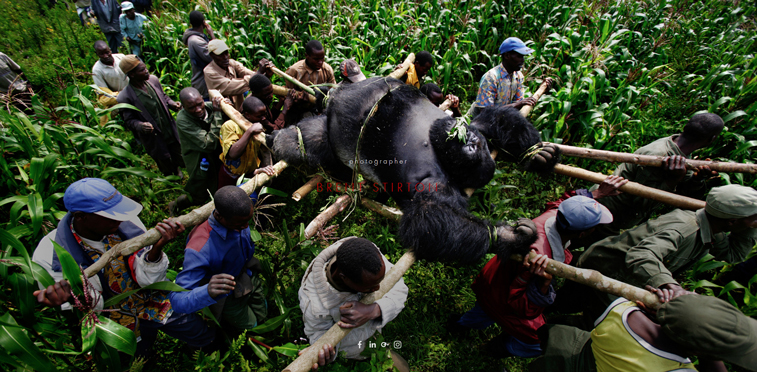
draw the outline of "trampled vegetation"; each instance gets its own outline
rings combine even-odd
[[[531,41],[536,52],[526,60],[527,85],[533,92],[544,77],[553,77],[558,87],[539,101],[531,117],[545,140],[627,153],[657,138],[678,132],[693,113],[706,110],[723,116],[727,128],[711,148],[700,151],[701,157],[753,163],[757,152],[757,14],[754,3],[739,1],[544,1],[464,1],[456,2],[316,1],[183,0],[158,3],[145,34],[144,56],[150,72],[159,77],[168,94],[176,99],[180,89],[189,86],[191,73],[187,52],[181,41],[191,9],[202,10],[219,38],[226,39],[234,58],[250,67],[264,57],[284,69],[304,56],[304,42],[314,38],[324,42],[328,63],[335,67],[345,58],[355,58],[369,76],[385,75],[410,52],[430,50],[437,62],[428,79],[461,98],[464,110],[474,100],[480,76],[498,63],[497,47],[508,35]],[[91,324],[79,322],[83,314],[41,307],[30,293],[53,280],[30,260],[37,242],[56,225],[65,212],[61,198],[68,184],[83,177],[102,177],[145,207],[140,217],[150,227],[167,215],[167,203],[180,194],[182,186],[177,177],[164,178],[117,117],[100,127],[100,117],[110,112],[97,107],[87,73],[97,58],[90,46],[98,37],[97,27],[81,28],[74,7],[40,0],[25,3],[5,1],[0,9],[0,48],[23,67],[30,81],[43,89],[25,114],[10,106],[0,111],[0,174],[0,301],[0,365],[5,370],[121,370],[133,361],[114,352],[133,350],[133,343],[122,330],[90,332]],[[332,220],[338,225],[313,240],[301,241],[303,227],[336,195],[315,192],[298,203],[285,196],[307,180],[305,175],[289,170],[270,185],[270,201],[286,203],[261,220],[253,237],[262,263],[271,320],[254,331],[257,342],[237,340],[228,353],[187,357],[178,342],[166,336],[158,340],[154,361],[132,364],[132,370],[281,370],[305,343],[297,297],[300,278],[313,256],[334,238],[355,235],[372,239],[393,262],[403,254],[393,223],[359,207]],[[422,262],[415,265],[404,278],[411,291],[404,312],[383,330],[383,340],[402,342],[400,352],[416,371],[524,370],[528,359],[495,360],[485,356],[482,345],[500,331],[496,327],[459,336],[449,335],[443,325],[448,315],[471,309],[475,298],[469,286],[482,266],[462,267]],[[473,194],[473,213],[492,220],[538,216],[546,202],[557,198],[563,191],[589,185],[559,176],[538,177],[510,165],[500,165],[491,184]],[[746,286],[719,280],[731,267],[710,257],[697,264],[681,281],[690,289],[729,300],[750,316],[757,315],[757,274]],[[334,364],[327,371],[374,370],[387,361],[384,353],[376,351],[369,362]],[[180,270],[185,235],[165,248],[174,271]],[[614,170],[614,164],[564,158],[565,162],[605,173]],[[757,186],[754,175],[722,174],[722,182]]]

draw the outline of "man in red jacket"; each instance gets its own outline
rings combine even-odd
[[[597,225],[611,223],[613,218],[609,210],[594,200],[619,193],[618,188],[628,181],[621,177],[609,176],[595,192],[582,189],[566,193],[559,200],[548,203],[546,211],[533,220],[537,228],[538,239],[531,247],[538,255],[532,260],[526,259],[521,263],[505,257],[495,256],[487,263],[472,285],[477,301],[475,307],[450,323],[451,327],[458,330],[466,328],[482,329],[496,323],[505,331],[490,341],[486,348],[490,354],[500,357],[518,356],[523,357],[535,357],[542,354],[536,330],[546,323],[543,313],[544,309],[555,301],[555,291],[551,284],[552,276],[545,272],[549,258],[569,264],[574,256],[569,249],[577,248],[570,245],[571,240],[585,237],[592,233]]]

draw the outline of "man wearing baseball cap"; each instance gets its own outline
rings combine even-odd
[[[739,185],[728,185],[712,189],[706,199],[706,207],[696,211],[676,210],[624,232],[618,236],[609,237],[594,244],[583,254],[578,262],[579,267],[597,270],[606,276],[640,287],[647,286],[657,294],[662,302],[667,302],[670,298],[686,292],[674,278],[709,253],[718,260],[734,263],[743,261],[757,242],[757,192],[752,188]],[[589,312],[595,314],[604,309],[616,297],[595,291],[595,295],[585,299],[591,308]]]
[[[521,263],[506,257],[495,256],[488,262],[472,285],[477,300],[474,308],[461,316],[453,316],[448,325],[451,331],[460,331],[466,328],[483,329],[497,322],[504,332],[487,343],[487,351],[491,356],[501,358],[510,356],[535,357],[542,353],[537,331],[546,321],[542,311],[553,303],[556,295],[551,283],[553,277],[544,271],[550,259],[570,264],[573,255],[569,249],[571,240],[591,234],[597,225],[610,223],[613,219],[612,213],[593,199],[618,194],[617,188],[628,182],[621,177],[611,176],[594,192],[583,189],[564,194],[562,198],[547,205],[547,210],[533,221],[536,226],[538,239],[530,246],[537,255],[533,259],[525,258]]]
[[[520,71],[524,65],[525,56],[535,51],[528,47],[518,37],[509,37],[499,46],[499,53],[501,57],[501,63],[482,76],[476,100],[469,111],[472,120],[482,109],[490,106],[503,105],[519,109],[525,105],[533,105],[537,102],[532,97],[524,98],[525,90],[523,85],[524,77]]]
[[[218,90],[224,98],[228,98],[233,102],[236,109],[241,112],[241,107],[244,100],[244,93],[248,90],[248,86],[250,78],[255,72],[247,68],[237,61],[230,58],[229,49],[225,42],[219,39],[213,39],[208,44],[208,51],[213,61],[208,64],[204,69],[204,76],[206,85],[208,90]]]
[[[62,199],[68,212],[61,220],[57,228],[42,239],[34,252],[33,261],[45,268],[58,283],[33,293],[39,302],[48,306],[60,306],[68,302],[71,296],[70,285],[63,277],[61,262],[53,247],[53,241],[63,247],[81,267],[86,268],[93,264],[106,252],[121,242],[143,234],[147,230],[138,216],[142,208],[140,204],[124,196],[104,179],[86,178],[69,185]],[[159,329],[172,336],[187,342],[192,347],[199,348],[210,344],[215,337],[215,331],[209,328],[197,314],[184,314],[174,313],[166,292],[154,290],[144,290],[126,298],[115,306],[115,311],[102,312],[114,321],[133,330],[138,337],[137,354],[146,357]],[[96,300],[95,309],[101,309],[108,298],[158,282],[167,281],[168,256],[161,249],[185,230],[179,221],[165,219],[154,228],[161,234],[161,239],[153,245],[144,248],[133,254],[114,258],[110,264],[89,279],[91,293]]]

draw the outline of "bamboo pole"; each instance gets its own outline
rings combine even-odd
[[[305,92],[315,97],[315,93],[313,89],[292,77],[279,69],[275,67],[269,67],[272,71],[286,80],[291,83],[301,88]]]
[[[161,238],[161,234],[155,228],[151,228],[146,233],[120,243],[115,246],[103,254],[99,260],[85,270],[86,277],[90,277],[94,275],[107,265],[106,264],[116,257],[127,255],[135,252],[142,248],[156,243]],[[208,218],[215,207],[212,201],[184,215],[175,219],[187,228],[190,228],[203,222]],[[275,176],[269,176],[264,173],[259,173],[250,181],[240,186],[248,195],[253,192],[260,186],[267,182]],[[289,165],[285,161],[280,161],[273,166],[277,176]]]
[[[406,73],[408,68],[414,63],[415,59],[415,54],[411,52],[401,65],[401,68],[395,70],[388,75],[388,77],[399,79]]]
[[[399,209],[386,206],[373,200],[363,197],[360,201],[362,205],[371,210],[389,219],[398,222],[403,214]]]
[[[309,180],[307,183],[295,191],[292,195],[292,200],[299,201],[311,192],[319,183],[323,182],[324,178],[320,175],[317,175]]]
[[[335,203],[322,212],[311,221],[305,229],[305,235],[306,239],[314,236],[318,231],[322,227],[337,214],[346,208],[352,202],[352,198],[349,194],[344,194],[337,199]]]
[[[285,87],[273,84],[272,83],[273,93],[274,95],[281,96],[285,96],[289,94],[290,89]],[[303,93],[309,102],[314,104],[316,103],[316,99],[313,95],[303,92]]]
[[[438,106],[440,110],[445,111],[450,108],[451,104],[452,104],[451,100],[447,99],[444,100],[446,101],[444,101]]]
[[[631,163],[646,166],[651,166],[660,167],[664,165],[663,161],[664,157],[659,156],[643,155],[583,148],[558,144],[552,144],[560,148],[563,155],[616,162]],[[744,173],[757,174],[757,164],[752,164],[728,162],[709,161],[686,159],[686,165],[687,169],[695,169],[701,166],[709,166],[711,170],[730,173]]]
[[[537,101],[539,100],[541,96],[545,93],[548,88],[548,83],[546,78],[545,80],[539,87],[532,97]],[[525,106],[523,106],[520,110],[521,115],[525,117],[528,117],[534,106],[528,105]]]
[[[648,187],[635,182],[630,181],[619,188],[620,191],[650,199],[671,205],[677,208],[693,210],[697,210],[705,207],[705,202],[703,201],[671,193],[654,188]],[[608,176],[602,174],[563,164],[556,164],[554,170],[555,173],[577,178],[598,184],[604,181]]]
[[[353,329],[349,328],[342,328],[337,324],[335,324],[313,344],[305,350],[302,354],[283,370],[283,372],[308,372],[318,359],[318,352],[322,349],[325,344],[336,345]],[[389,271],[385,275],[378,290],[362,298],[360,302],[368,305],[373,303],[384,296],[390,290],[391,290],[415,261],[415,254],[411,251],[405,253]]]

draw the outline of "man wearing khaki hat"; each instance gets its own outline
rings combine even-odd
[[[204,76],[206,84],[208,90],[219,90],[222,95],[232,101],[236,109],[241,112],[241,106],[244,100],[244,94],[248,89],[249,82],[250,78],[255,72],[245,67],[240,63],[230,58],[228,46],[221,40],[215,39],[208,42],[208,51],[213,61],[208,64],[204,69]]]
[[[140,140],[146,151],[156,162],[160,171],[165,175],[175,175],[183,177],[179,167],[184,167],[181,151],[180,141],[176,124],[169,110],[177,111],[181,109],[181,104],[174,101],[166,95],[157,77],[149,73],[144,63],[133,55],[126,55],[119,64],[120,69],[129,77],[129,84],[117,97],[118,103],[126,103],[134,106],[139,110],[127,109],[122,109],[121,113],[126,127],[131,130]]]
[[[605,275],[624,282],[641,287],[647,286],[656,292],[662,302],[666,302],[671,298],[686,292],[674,278],[676,274],[683,272],[707,254],[712,254],[716,259],[732,263],[743,261],[757,242],[757,191],[748,186],[728,185],[712,189],[706,200],[706,207],[696,211],[676,210],[624,232],[620,236],[609,237],[594,244],[584,253],[578,262],[579,267],[598,270]],[[597,292],[603,304],[602,309],[614,300],[613,296]]]

